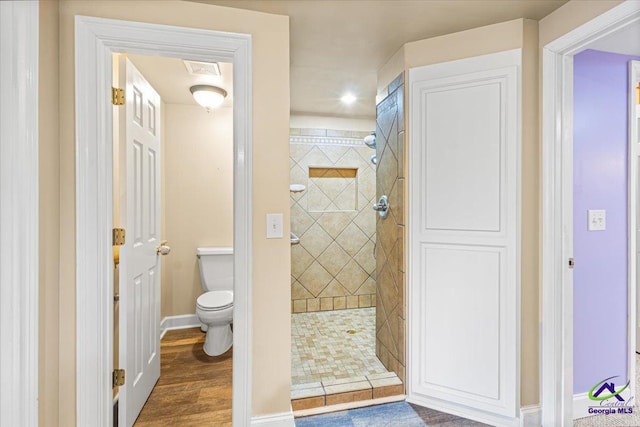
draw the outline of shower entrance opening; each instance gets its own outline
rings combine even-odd
[[[323,407],[341,404],[353,407],[404,399],[405,355],[404,252],[404,158],[403,74],[387,88],[387,95],[377,106],[377,120],[371,120],[369,129],[364,125],[358,130],[334,130],[327,122],[327,129],[291,127],[290,134],[291,179],[292,343],[292,407],[298,417],[324,411]],[[383,195],[387,202],[379,203]]]

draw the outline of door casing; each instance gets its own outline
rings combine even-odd
[[[591,43],[621,28],[640,21],[640,2],[627,1],[544,46],[542,53],[542,244],[541,340],[540,398],[543,426],[570,426],[573,422],[574,403],[573,384],[573,284],[569,261],[573,254],[573,93],[573,57]],[[635,327],[635,279],[631,280],[632,269],[630,261],[629,276],[629,319],[630,331]],[[628,369],[633,384],[635,377],[635,363],[631,357]],[[635,349],[635,334],[629,334],[629,347]]]
[[[629,318],[630,324],[629,333],[634,335],[633,340],[633,347],[631,338],[629,342],[630,355],[635,355],[638,349],[640,330],[638,326],[638,310],[640,306],[638,302],[638,288],[639,284],[637,267],[638,253],[638,238],[640,233],[636,232],[638,225],[638,206],[640,199],[638,184],[638,166],[640,159],[638,143],[640,108],[636,102],[636,88],[640,83],[640,61],[634,61],[629,62],[629,88],[631,92],[629,98],[629,128],[628,135],[629,141],[628,192],[629,208],[628,212],[629,222],[628,226],[629,238],[629,297],[634,302],[633,309],[635,317],[633,324]],[[632,380],[635,384],[635,373]]]
[[[52,281],[39,279],[39,220],[42,209],[39,198],[39,105],[39,20],[40,6],[38,1],[2,1],[0,5],[0,92],[0,194],[0,305],[0,337],[2,344],[0,355],[0,423],[4,425],[34,427],[38,425],[38,411],[43,409],[42,402],[38,403],[39,367],[45,367],[44,363],[39,363],[39,318],[39,290],[42,283],[53,285]],[[55,264],[58,259],[47,261]]]
[[[211,62],[233,62],[234,100],[234,253],[234,298],[233,423],[242,426],[251,424],[251,373],[252,341],[251,328],[252,240],[252,46],[251,35],[82,16],[75,16],[75,117],[76,145],[76,424],[109,427],[113,424],[111,380],[113,365],[113,279],[111,235],[112,223],[113,162],[112,107],[108,97],[111,92],[112,53],[135,53]]]

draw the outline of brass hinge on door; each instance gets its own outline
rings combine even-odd
[[[117,386],[123,386],[125,383],[125,370],[123,369],[116,369],[113,371],[112,378],[112,388],[114,388]]]
[[[125,244],[125,229],[121,228],[114,228],[112,234],[112,245],[115,246],[121,246]]]
[[[112,104],[116,106],[120,106],[125,104],[125,97],[124,90],[120,88],[118,88],[112,87]]]

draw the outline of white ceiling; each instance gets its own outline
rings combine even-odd
[[[231,107],[233,99],[233,78],[232,63],[219,63],[221,76],[197,76],[189,73],[181,59],[130,54],[126,55],[159,94],[165,103],[194,105],[198,105],[189,90],[191,86],[199,84],[208,84],[220,87],[227,91],[227,96],[221,107]]]
[[[564,4],[566,0],[323,0],[192,0],[200,2],[290,16],[291,80],[291,113],[360,117],[374,117],[377,71],[404,43],[524,17],[538,20]],[[341,94],[348,90],[352,91],[361,99],[352,107],[345,107],[338,102]]]
[[[637,22],[604,37],[589,45],[587,48],[597,50],[615,53],[630,55],[640,56],[640,23]]]

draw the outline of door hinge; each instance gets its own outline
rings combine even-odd
[[[113,229],[112,238],[112,245],[115,246],[121,246],[125,244],[125,229],[121,228],[115,228]]]
[[[125,370],[123,369],[116,369],[113,371],[112,378],[112,388],[123,386],[125,383]]]
[[[568,263],[569,269],[574,269],[575,263],[575,262],[574,258],[569,258]]]
[[[112,87],[112,104],[116,106],[120,106],[125,104],[125,97],[124,90],[120,88],[118,88]]]

